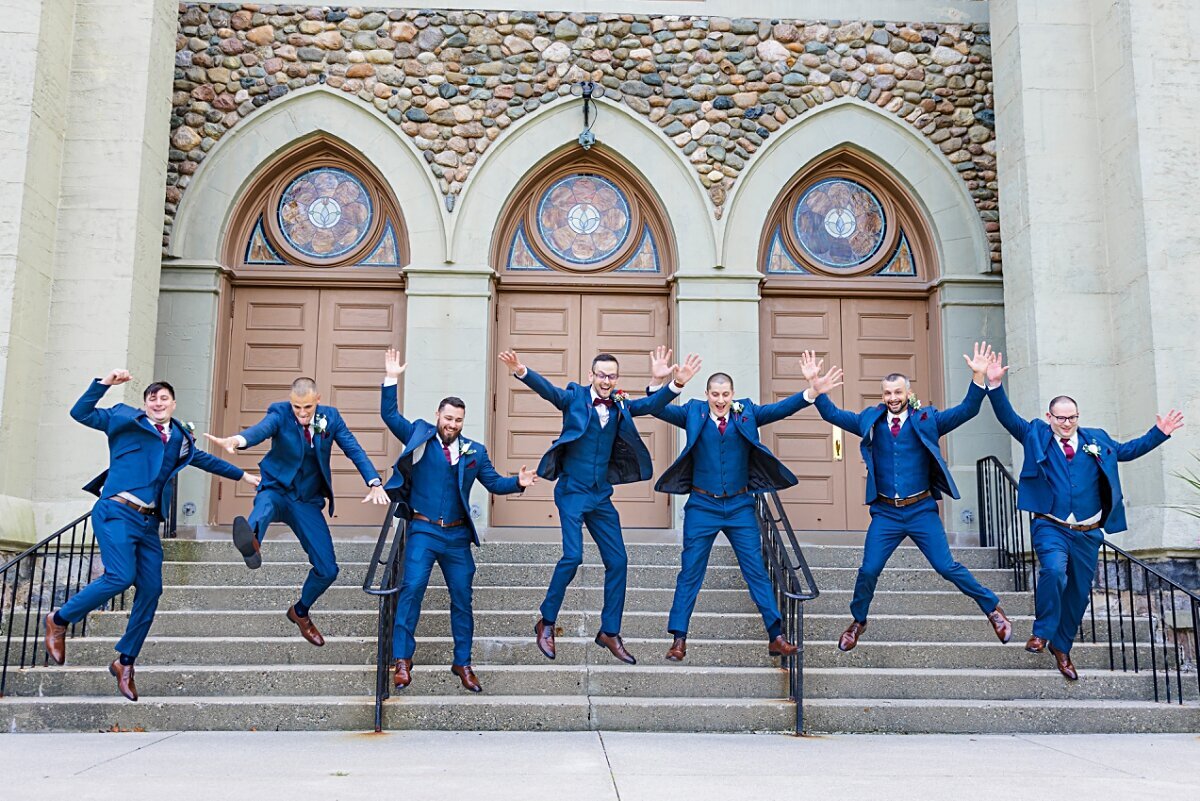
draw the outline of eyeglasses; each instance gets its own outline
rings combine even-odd
[[[619,374],[615,374],[599,373],[597,372],[592,375],[597,379],[601,381],[615,381],[619,379]]]
[[[1078,421],[1080,415],[1076,414],[1071,416],[1065,416],[1051,415],[1052,419],[1053,419],[1062,425],[1073,423]]]

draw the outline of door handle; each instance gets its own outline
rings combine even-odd
[[[839,462],[843,460],[843,433],[842,429],[836,427],[833,429],[832,442],[832,450],[833,460]]]

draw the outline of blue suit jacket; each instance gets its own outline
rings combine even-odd
[[[742,412],[730,412],[729,420],[735,432],[745,438],[751,446],[748,487],[753,492],[784,489],[798,483],[797,477],[760,441],[758,428],[786,418],[810,405],[800,392],[776,403],[759,405],[746,398],[735,402],[742,405]],[[654,415],[686,431],[686,444],[677,459],[662,475],[654,488],[663,493],[686,494],[691,491],[694,468],[694,448],[706,423],[710,421],[708,401],[694,399],[681,406],[668,406]]]
[[[644,398],[619,401],[614,406],[618,428],[608,472],[608,483],[615,485],[647,480],[652,477],[653,469],[651,457],[636,429],[632,417],[657,413],[669,405],[678,395],[665,385],[654,394]],[[563,389],[555,386],[530,368],[520,380],[561,411],[563,416],[563,428],[561,433],[541,460],[537,472],[543,479],[554,480],[560,476],[566,446],[580,438],[587,428],[592,410],[590,387],[571,382]]]
[[[969,386],[964,400],[958,405],[941,411],[932,406],[923,406],[919,409],[909,411],[909,421],[914,424],[919,440],[931,456],[930,488],[934,499],[941,499],[945,494],[956,499],[960,497],[948,467],[940,451],[939,438],[960,426],[978,414],[986,391],[973,382]],[[826,395],[820,395],[815,404],[822,418],[836,426],[861,437],[860,450],[867,469],[865,503],[870,504],[880,495],[875,483],[873,452],[873,434],[875,425],[886,412],[886,406],[881,403],[858,414],[839,409]]]
[[[285,401],[271,404],[264,419],[240,433],[250,448],[272,437],[270,448],[259,464],[262,475],[261,489],[285,490],[290,487],[301,464],[307,444],[290,404]],[[323,433],[315,435],[315,451],[324,481],[323,496],[329,500],[329,514],[333,516],[334,508],[330,463],[333,441],[337,443],[345,455],[351,460],[367,483],[380,476],[335,407],[318,405],[313,419],[325,418],[327,424]]]
[[[393,497],[408,504],[412,491],[411,476],[418,451],[423,455],[426,444],[437,436],[436,426],[424,420],[408,421],[397,409],[397,385],[381,387],[381,415],[388,429],[406,446],[394,465],[394,472],[385,487]],[[509,494],[523,492],[517,476],[503,477],[494,468],[483,445],[476,441],[470,441],[460,436],[460,445],[471,453],[461,454],[457,463],[460,498],[464,509],[468,510],[466,520],[476,546],[480,544],[474,522],[469,514],[470,506],[469,496],[472,484],[477,479],[492,494]],[[411,514],[411,507],[406,511]]]
[[[1024,458],[1018,485],[1018,508],[1034,513],[1049,514],[1053,507],[1055,481],[1062,481],[1067,478],[1050,458],[1051,448],[1056,447],[1053,430],[1045,419],[1024,420],[1016,414],[1002,386],[988,391],[996,417],[1015,439],[1023,444]],[[1081,451],[1086,445],[1094,444],[1100,448],[1099,460],[1101,479],[1100,491],[1102,506],[1101,525],[1107,533],[1123,532],[1127,527],[1117,462],[1134,460],[1165,442],[1169,437],[1155,426],[1139,438],[1123,443],[1118,442],[1102,429],[1080,427],[1077,431]]]
[[[147,487],[157,479],[161,470],[164,451],[161,437],[142,409],[123,404],[104,409],[95,408],[109,387],[95,380],[69,411],[73,419],[89,427],[106,432],[109,448],[109,468],[86,485],[83,489],[102,498]],[[172,496],[171,478],[189,464],[211,473],[235,480],[242,479],[243,470],[196,447],[194,436],[179,421],[172,419],[171,426],[185,437],[178,460],[155,503],[159,511],[170,507]]]

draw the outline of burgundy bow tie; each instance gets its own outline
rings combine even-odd
[[[614,402],[611,397],[605,398],[598,397],[593,399],[592,403],[593,407],[603,405],[610,408],[614,407]]]

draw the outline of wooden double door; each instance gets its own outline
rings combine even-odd
[[[234,292],[226,389],[218,395],[222,434],[237,432],[261,420],[270,403],[288,400],[292,380],[303,375],[316,379],[322,404],[336,407],[384,480],[401,446],[386,429],[379,414],[379,389],[383,376],[383,352],[390,347],[403,348],[404,324],[404,298],[402,290],[387,288],[362,289],[267,287],[237,287]],[[335,444],[331,468],[338,525],[378,525],[381,519],[380,506],[360,504],[367,490],[357,470]],[[255,490],[243,482],[217,481],[216,523],[229,524],[234,516],[249,514]],[[254,471],[270,441],[232,456],[220,454],[242,468]]]
[[[909,375],[915,393],[924,400],[930,401],[931,369],[928,303],[923,300],[810,298],[770,296],[760,302],[760,315],[762,403],[781,399],[806,387],[797,362],[802,351],[812,349],[824,360],[826,368],[836,364],[845,370],[844,385],[829,395],[839,407],[857,412],[881,401],[881,377],[894,372]],[[860,453],[858,435],[831,427],[810,407],[789,419],[763,429],[763,440],[799,479],[799,484],[782,494],[792,526],[799,530],[865,530],[870,519],[864,502],[866,469]]]
[[[496,302],[496,351],[514,349],[525,364],[559,387],[573,381],[586,385],[592,357],[601,352],[612,353],[620,362],[620,388],[640,398],[650,380],[649,352],[657,345],[671,343],[669,296],[665,295],[561,292],[500,292]],[[522,464],[534,468],[562,429],[562,413],[519,382],[496,359],[493,386],[495,392],[491,455],[501,474],[514,474]],[[558,526],[559,520],[553,501],[553,483],[541,481],[521,495],[492,496],[491,519],[492,526]],[[670,496],[653,491],[653,480],[618,487],[613,495],[626,528],[663,528],[671,526]],[[637,427],[653,458],[656,477],[674,458],[674,438],[668,425],[651,417],[638,417]]]

